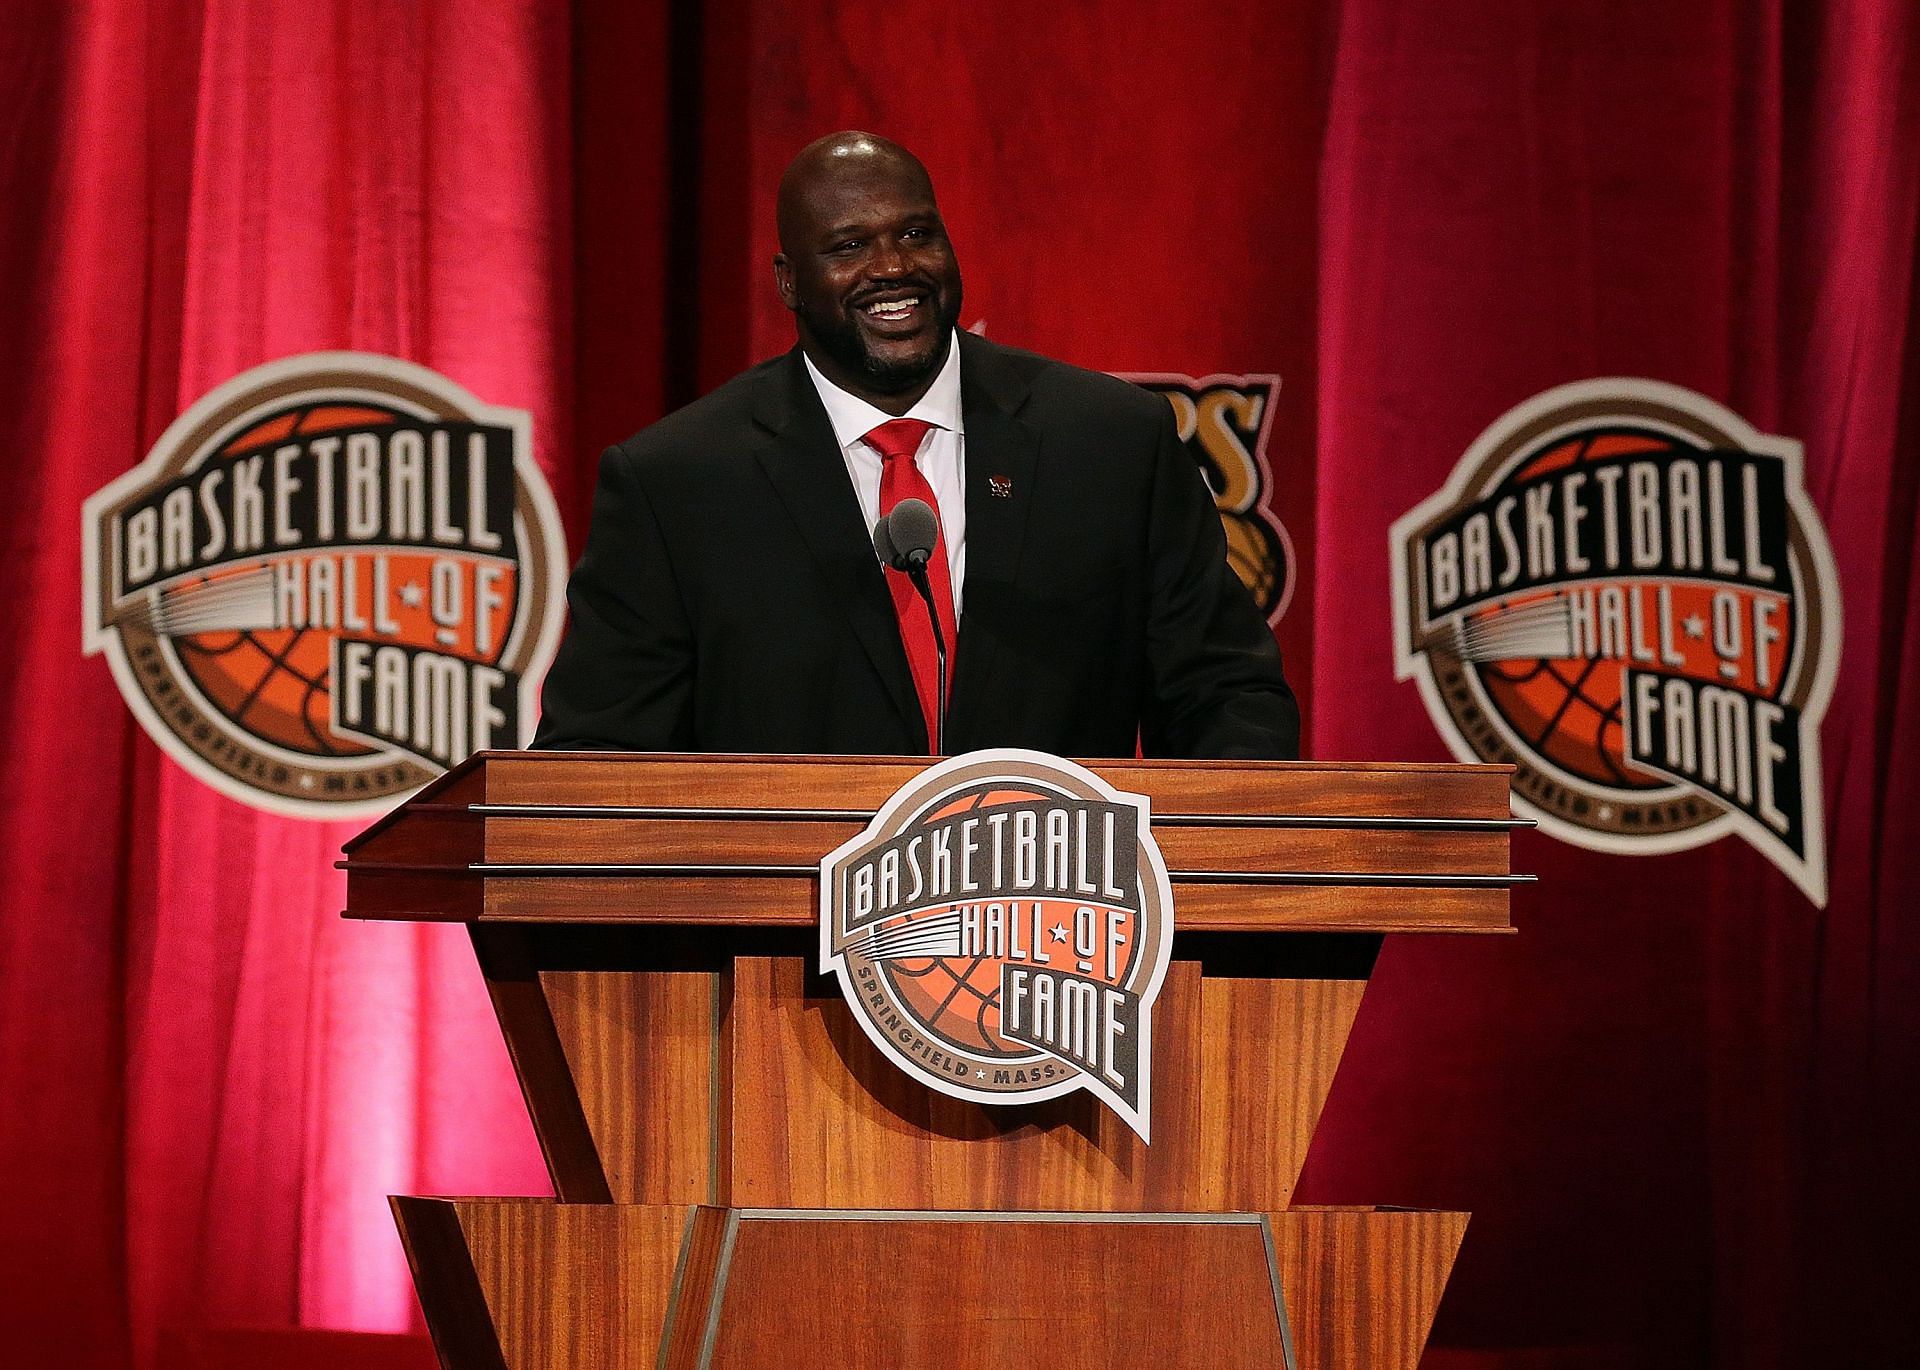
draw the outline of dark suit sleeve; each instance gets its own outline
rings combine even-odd
[[[1143,751],[1150,757],[1292,759],[1299,755],[1299,717],[1296,702],[1283,676],[1279,653],[1268,625],[1228,562],[1223,528],[1205,479],[1180,443],[1170,410],[1164,406],[1156,449],[1148,548],[1149,599],[1146,641],[1150,688],[1142,732]]]
[[[616,446],[602,455],[587,546],[569,584],[570,627],[544,685],[542,716],[533,747],[555,749],[690,750],[693,738],[694,640],[666,543],[630,453]]]

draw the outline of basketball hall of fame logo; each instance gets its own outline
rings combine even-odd
[[[1001,748],[954,757],[923,771],[887,801],[866,830],[828,855],[821,864],[821,970],[835,972],[856,1019],[877,1047],[910,1075],[953,1097],[988,1104],[1025,1104],[1085,1088],[1112,1108],[1143,1140],[1151,1141],[1151,1010],[1165,975],[1172,942],[1172,902],[1166,868],[1150,833],[1147,798],[1119,792],[1071,761],[1031,751]]]
[[[1596,850],[1625,853],[1676,852],[1737,831],[1778,865],[1818,905],[1827,899],[1819,731],[1836,670],[1840,638],[1838,579],[1824,530],[1803,486],[1801,445],[1759,432],[1737,415],[1693,392],[1647,379],[1598,379],[1558,387],[1528,400],[1498,420],[1467,451],[1444,488],[1396,522],[1391,535],[1397,676],[1417,679],[1434,721],[1460,759],[1515,764],[1515,805],[1557,837]]]
[[[209,393],[171,425],[142,464],[89,498],[84,513],[85,650],[106,654],[120,689],[147,732],[183,767],[227,795],[267,811],[316,818],[368,817],[477,749],[520,746],[537,707],[533,692],[557,644],[562,608],[563,545],[553,498],[532,459],[528,414],[486,405],[440,374],[388,356],[339,352],[290,357],[246,372]]]
[[[1266,503],[1274,486],[1267,450],[1281,378],[1274,375],[1210,375],[1198,379],[1164,373],[1116,373],[1121,378],[1163,396],[1173,409],[1180,438],[1208,481],[1226,534],[1229,562],[1271,623],[1277,623],[1286,610],[1295,584],[1293,547],[1284,527]]]

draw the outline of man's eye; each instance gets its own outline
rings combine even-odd
[[[858,240],[850,240],[835,245],[831,250],[837,254],[845,254],[859,249],[863,244]]]

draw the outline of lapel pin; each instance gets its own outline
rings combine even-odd
[[[1013,484],[1010,476],[1002,475],[991,475],[988,479],[989,493],[996,498],[1011,498]]]

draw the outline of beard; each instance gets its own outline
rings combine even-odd
[[[815,342],[839,366],[866,379],[878,394],[899,394],[928,381],[945,362],[947,349],[961,312],[962,286],[956,271],[949,290],[942,292],[929,282],[904,282],[925,289],[927,300],[936,301],[935,326],[923,352],[885,358],[872,351],[871,340],[845,305],[830,312],[806,310],[803,315]]]

